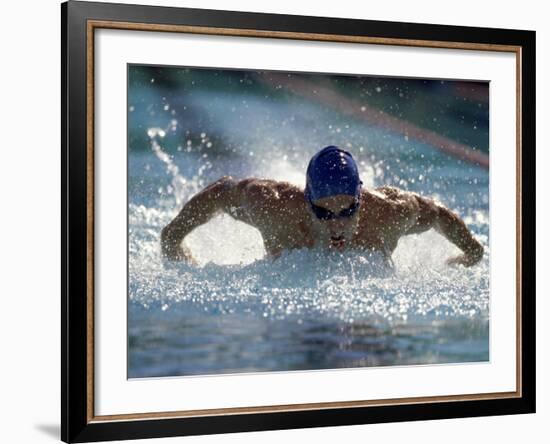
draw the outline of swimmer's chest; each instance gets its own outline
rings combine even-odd
[[[386,221],[382,221],[378,218],[371,215],[367,215],[361,218],[356,234],[353,239],[352,245],[357,247],[386,252],[392,252],[396,247],[402,231],[402,226]]]

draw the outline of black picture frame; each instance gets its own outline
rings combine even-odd
[[[177,8],[69,1],[61,5],[62,139],[61,179],[62,187],[62,264],[61,285],[62,289],[61,338],[62,349],[61,400],[61,439],[66,442],[82,442],[300,428],[528,413],[535,411],[535,31],[528,31],[405,23]],[[93,214],[93,182],[90,178],[91,161],[87,149],[90,143],[89,121],[91,112],[89,107],[87,83],[90,77],[88,42],[91,21],[99,21],[232,29],[237,30],[372,38],[376,39],[436,42],[443,47],[459,42],[464,44],[503,45],[516,47],[520,56],[519,74],[521,79],[520,98],[520,184],[518,192],[521,220],[519,269],[521,280],[518,289],[522,296],[518,312],[520,363],[519,381],[522,391],[514,396],[495,399],[454,400],[381,405],[266,412],[244,412],[227,415],[205,415],[190,417],[152,417],[148,419],[98,420],[93,417],[93,401],[90,397],[90,375],[94,372],[89,357],[94,322],[88,295],[93,289],[93,255],[89,248],[93,231],[89,221]]]

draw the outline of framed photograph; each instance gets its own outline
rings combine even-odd
[[[525,413],[535,412],[535,32],[525,31],[69,1],[62,6],[62,438],[66,443]]]

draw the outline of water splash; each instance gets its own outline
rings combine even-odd
[[[159,141],[166,136],[167,130],[157,127],[147,129],[147,133],[150,139],[151,149],[155,155],[165,166],[171,181],[171,185],[167,187],[168,194],[173,196],[177,206],[181,206],[187,199],[191,195],[199,191],[204,185],[204,180],[196,180],[203,175],[204,171],[210,167],[209,163],[204,163],[198,170],[196,175],[189,180],[180,174],[180,170],[173,160],[172,156],[167,153],[163,150]],[[169,126],[172,128],[178,123],[173,119]]]
[[[160,255],[159,232],[177,213],[185,201],[204,186],[204,171],[210,166],[208,161],[203,162],[192,177],[184,177],[172,157],[160,146],[169,129],[149,128],[148,132],[152,151],[171,179],[167,194],[160,197],[152,207],[129,204],[130,237],[129,241],[130,301],[142,307],[160,306],[163,311],[183,309],[190,310],[196,303],[200,309],[210,313],[260,313],[270,319],[297,318],[315,316],[347,322],[362,320],[372,322],[429,322],[442,317],[487,318],[489,305],[488,254],[478,266],[469,269],[445,267],[444,262],[448,257],[458,254],[459,250],[434,231],[402,238],[393,256],[395,269],[390,271],[381,257],[354,252],[328,254],[322,251],[306,250],[286,252],[276,261],[266,258],[260,231],[221,213],[186,237],[185,242],[199,263],[199,267],[165,262]],[[268,165],[269,176],[302,186],[303,173],[286,155]],[[488,214],[486,210],[476,209],[465,215],[465,221],[476,230],[478,239],[488,248]],[[381,162],[373,163],[360,162],[362,181],[370,188],[384,182],[385,172]],[[161,202],[173,198],[176,204],[169,211]],[[202,140],[207,141],[207,134],[201,134]]]
[[[192,233],[187,242],[201,266],[164,262],[160,255],[159,232],[169,218],[160,210],[130,205],[130,223],[133,228],[130,234],[130,301],[146,308],[161,306],[166,310],[193,310],[198,308],[209,313],[259,313],[271,319],[300,319],[304,317],[321,317],[326,320],[384,322],[430,322],[439,318],[487,318],[489,306],[488,263],[487,256],[478,266],[467,269],[461,267],[454,269],[444,265],[445,259],[458,253],[457,249],[435,232],[403,238],[394,254],[395,270],[389,270],[383,258],[375,254],[366,255],[353,252],[328,254],[324,251],[308,249],[286,252],[276,260],[265,258],[261,235],[254,229],[225,215],[218,216]],[[487,237],[480,237],[483,243],[487,243]]]

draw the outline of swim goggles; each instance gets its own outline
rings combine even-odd
[[[318,219],[325,220],[330,220],[336,218],[344,218],[351,217],[358,210],[359,206],[359,200],[355,200],[353,204],[337,213],[331,211],[325,208],[318,206],[314,204],[310,200],[310,205],[313,212]]]

